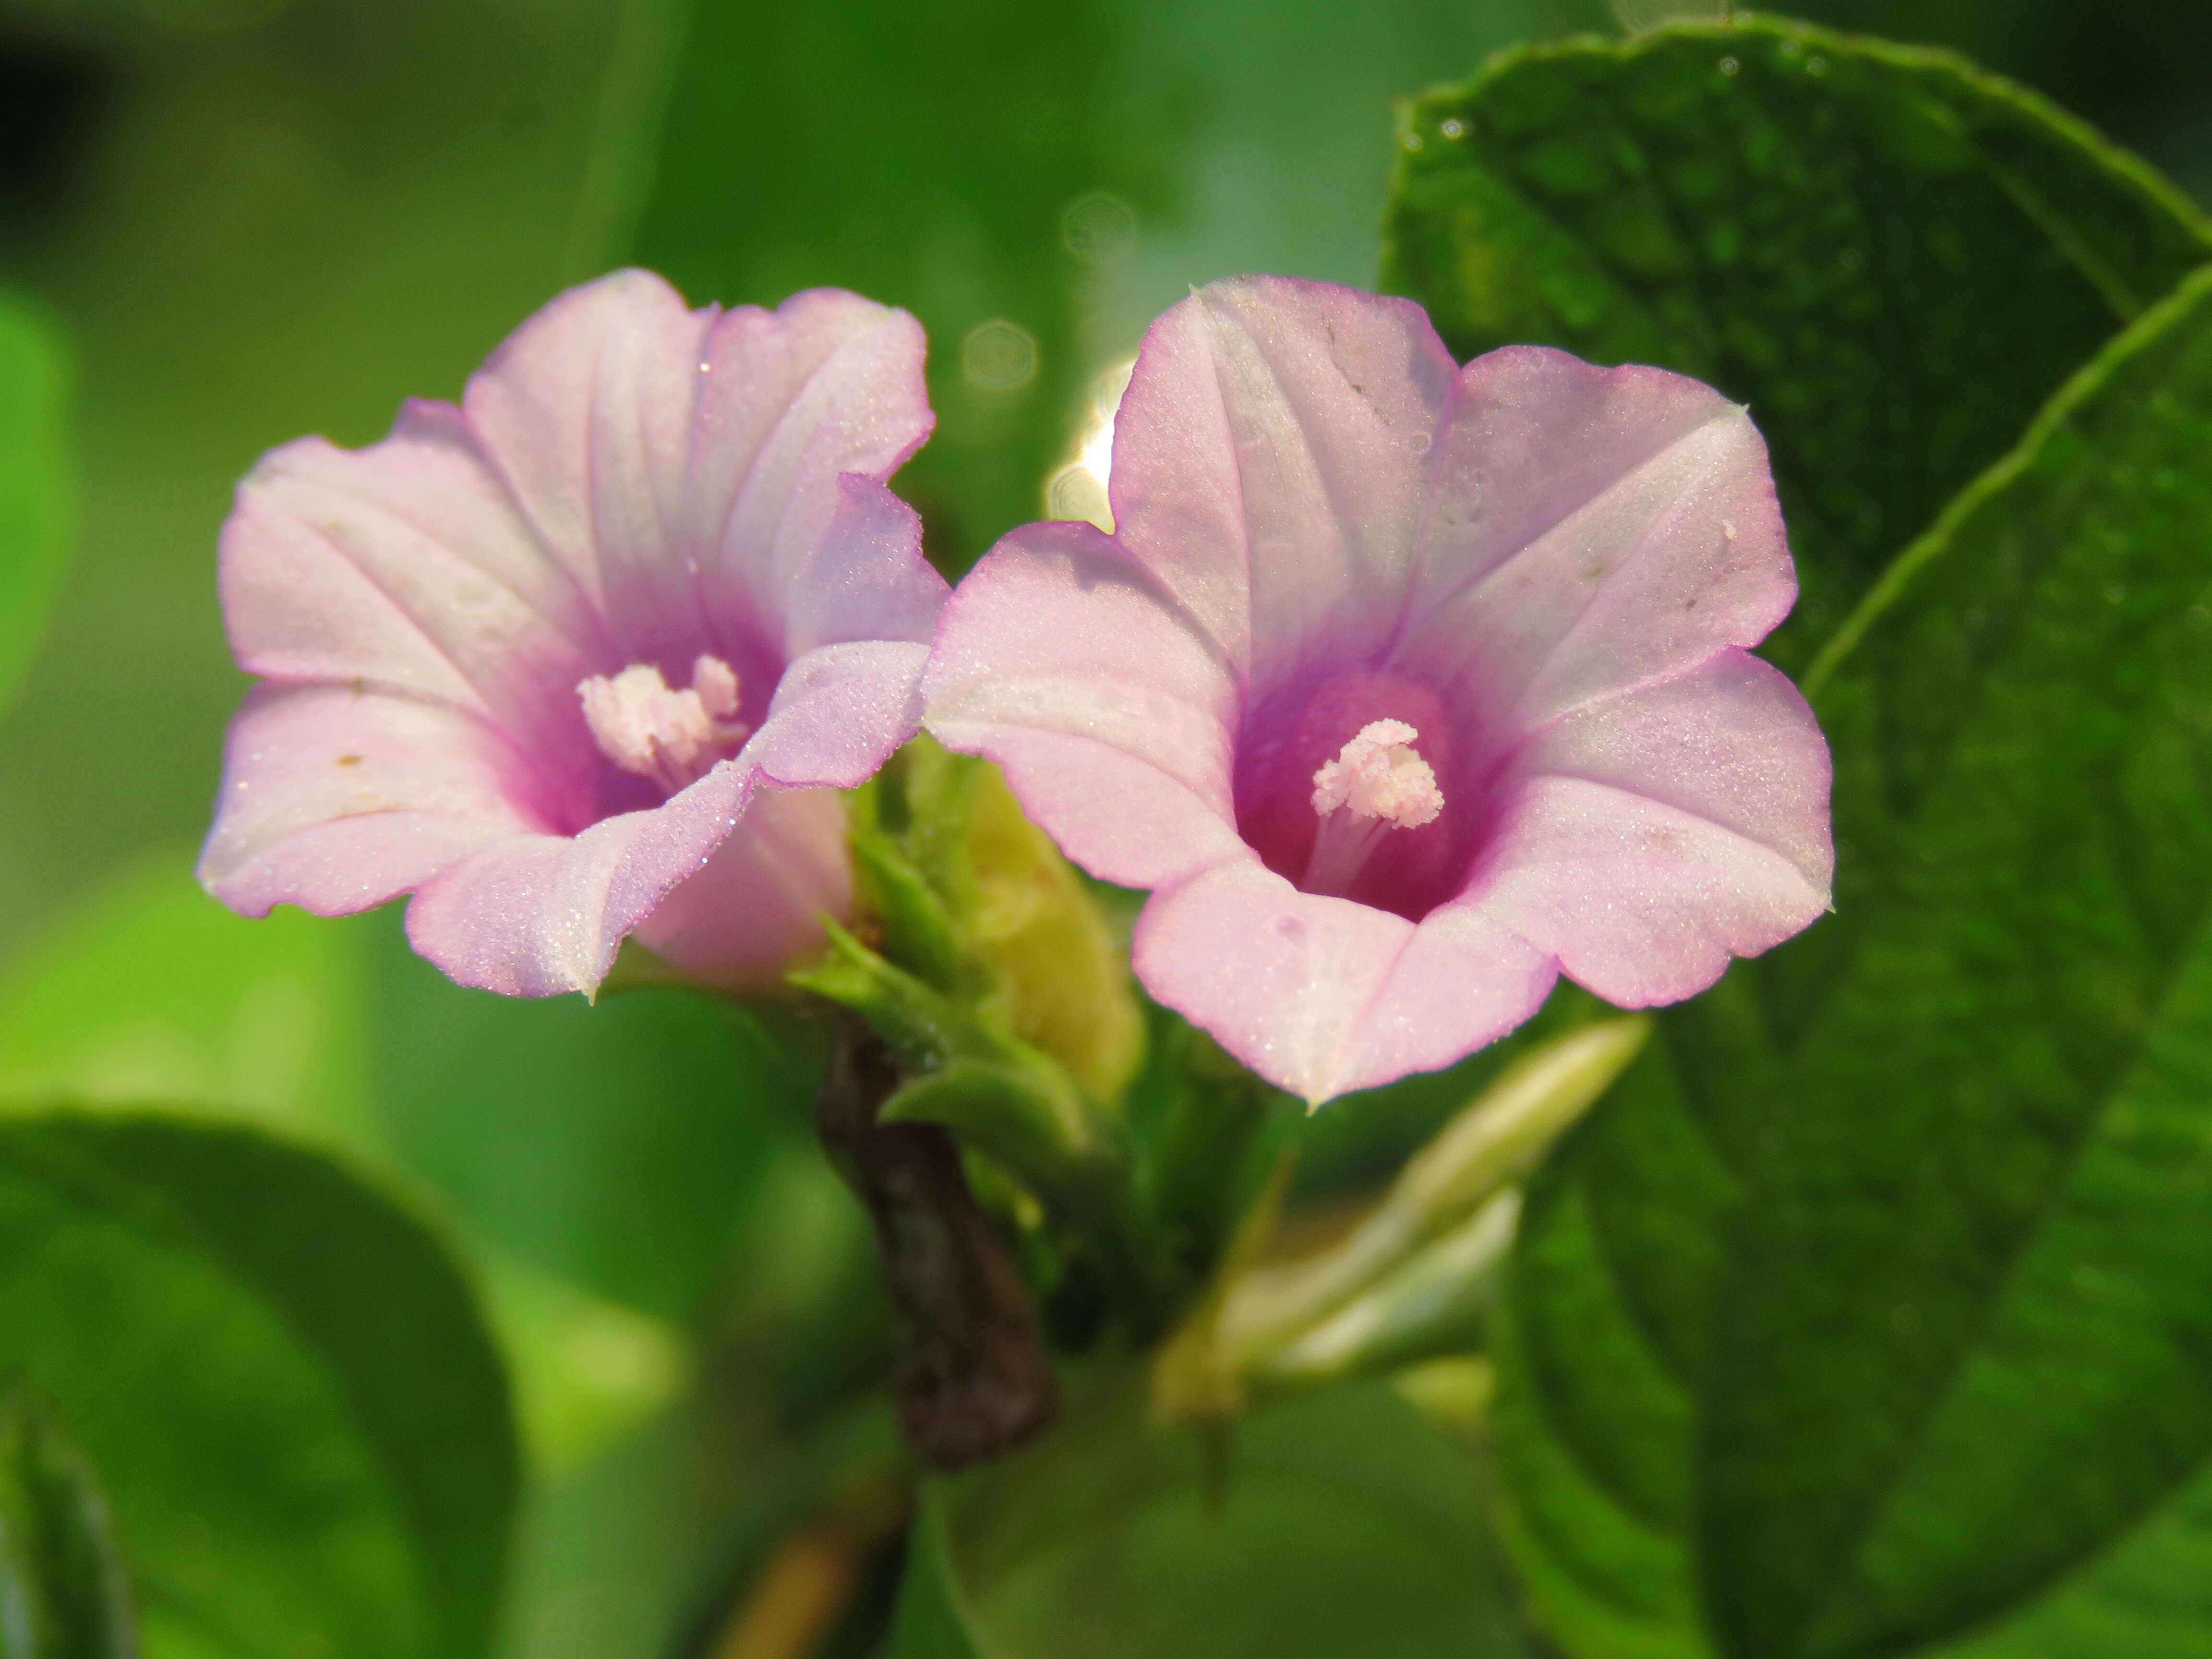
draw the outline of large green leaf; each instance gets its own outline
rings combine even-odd
[[[2008,1659],[2201,1654],[2212,1641],[2212,273],[2147,316],[2060,394],[2021,444],[1908,552],[1819,672],[1816,701],[1837,747],[1838,837],[1850,859],[1840,910],[1773,973],[1739,969],[1711,996],[1672,1016],[1618,1100],[1567,1152],[1535,1200],[1511,1303],[1504,1410],[1512,1535],[1550,1625],[1577,1652],[1851,1659],[1909,1653]]]
[[[1940,52],[1901,48],[1774,20],[1747,18],[1727,27],[1674,28],[1632,41],[1581,40],[1504,54],[1468,83],[1426,93],[1407,110],[1383,253],[1385,285],[1420,300],[1462,356],[1514,341],[1558,343],[1599,362],[1648,362],[1698,376],[1746,403],[1769,441],[1804,588],[1797,612],[1770,647],[1784,665],[1800,666],[1907,541],[1968,481],[2010,447],[2042,401],[2106,339],[2212,252],[2204,218],[2147,168],[2036,97]]]
[[[62,349],[49,331],[20,305],[0,298],[0,707],[10,702],[37,647],[67,558],[74,518],[73,477],[69,460],[70,375]]]
[[[898,1659],[958,1653],[944,1625],[954,1609],[981,1659],[1301,1659],[1372,1652],[1401,1659],[1522,1659],[1527,1650],[1495,1572],[1474,1467],[1389,1389],[1370,1386],[1310,1396],[1237,1424],[1226,1441],[1211,1447],[1194,1428],[1159,1429],[1146,1423],[1141,1395],[1121,1389],[1079,1400],[1060,1430],[1016,1457],[933,1487],[923,1537],[944,1582],[910,1587]]]
[[[516,1462],[505,1383],[473,1300],[441,1244],[410,1214],[324,1157],[249,1132],[156,1116],[63,1116],[0,1121],[0,1376],[65,1431],[99,1474],[139,1604],[148,1659],[479,1659],[493,1635],[515,1495]]]

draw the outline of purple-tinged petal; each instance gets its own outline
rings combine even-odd
[[[878,481],[849,472],[839,479],[839,507],[823,532],[818,548],[794,575],[786,599],[782,648],[794,660],[820,646],[862,640],[908,641],[928,644],[951,589],[922,554],[921,522],[914,509]]]
[[[996,760],[1024,806],[1077,863],[1108,881],[1152,886],[1242,850],[1233,823],[1231,743],[1237,699],[1236,684],[1201,627],[1113,541],[1086,524],[1031,525],[1005,538],[959,586],[946,608],[923,688],[927,724],[947,746]]]
[[[570,291],[526,322],[471,380],[462,407],[410,404],[386,441],[356,454],[311,440],[272,453],[244,486],[224,539],[224,603],[241,665],[266,678],[233,729],[225,787],[202,867],[210,888],[241,908],[293,901],[328,911],[362,908],[411,889],[410,933],[421,951],[463,982],[526,995],[593,988],[626,933],[653,915],[662,954],[719,984],[769,984],[792,951],[820,943],[822,912],[849,908],[842,807],[811,785],[857,785],[915,727],[921,669],[946,588],[921,556],[919,520],[880,483],[928,432],[920,329],[908,315],[832,290],[799,295],[778,311],[691,312],[660,278],[632,270]]]
[[[1433,438],[1457,370],[1418,306],[1329,285],[1265,276],[1212,284],[1164,314],[1148,335],[1116,419],[1110,494],[1119,539],[1198,619],[1241,677],[1261,677],[1324,639],[1380,640],[1395,623],[1421,512]]]
[[[605,648],[596,613],[571,579],[536,542],[449,407],[410,404],[385,441],[355,453],[313,438],[272,452],[242,483],[221,540],[221,588],[229,638],[241,668],[274,679],[358,684],[438,699],[481,714],[534,750],[570,733],[573,712],[561,696]]]
[[[1455,686],[1491,721],[1536,724],[1586,700],[1691,667],[1729,647],[1755,644],[1786,614],[1796,588],[1762,441],[1743,410],[1699,383],[1653,368],[1597,369],[1554,349],[1510,347],[1479,359],[1465,371],[1453,408],[1421,553],[1419,579],[1407,592],[1407,629],[1393,664],[1440,687]]]
[[[1154,894],[1136,927],[1132,963],[1152,995],[1208,1030],[1255,1073],[1312,1103],[1456,1059],[1522,1022],[1541,1004],[1556,971],[1542,954],[1482,916],[1444,914],[1420,924],[1347,900],[1304,893],[1248,856],[1233,859]]]
[[[685,488],[712,313],[692,313],[672,287],[652,273],[628,270],[570,290],[544,307],[504,342],[469,382],[463,404],[469,424],[518,501],[541,542],[596,601],[612,636],[636,659],[677,659],[708,648],[690,571],[680,556],[686,527]]]
[[[1734,956],[1756,955],[1799,932],[1826,909],[1832,860],[1826,828],[1829,757],[1809,711],[1787,678],[1755,658],[1731,651],[1691,675],[1585,709],[1537,738],[1524,756],[1482,866],[1462,901],[1555,957],[1569,976],[1620,1006],[1644,1006],[1679,1000],[1710,986]]]
[[[276,902],[292,902],[319,915],[353,914],[408,891],[498,840],[549,830],[542,786],[514,744],[479,717],[441,704],[330,686],[265,684],[253,689],[232,727],[216,824],[199,861],[198,878],[225,904],[248,915],[265,915]]]
[[[852,874],[845,842],[847,825],[842,799],[832,789],[762,789],[753,799],[738,827],[698,871],[669,892],[636,928],[639,940],[694,980],[729,989],[753,991],[781,989],[788,965],[827,943],[822,916],[844,917],[852,908]]]
[[[739,754],[736,764],[754,769],[776,786],[854,787],[866,781],[918,728],[921,709],[920,687],[929,650],[926,645],[897,641],[865,641],[821,647],[794,662],[782,676],[768,719]]]
[[[611,968],[619,945],[678,884],[701,870],[747,810],[756,781],[732,763],[723,763],[659,807],[609,817],[574,836],[516,834],[491,843],[420,885],[408,911],[408,933],[416,949],[460,983],[509,994],[535,996],[594,989]]]
[[[1358,1039],[1329,1094],[1382,1085],[1408,1073],[1448,1066],[1515,1030],[1538,1011],[1557,981],[1558,964],[1534,945],[1471,908],[1447,905],[1425,916],[1369,1008]]]
[[[908,314],[833,289],[797,295],[774,313],[732,312],[716,330],[711,386],[729,388],[728,414],[718,402],[704,419],[695,470],[702,481],[701,502],[722,506],[702,538],[707,606],[726,630],[757,624],[772,632],[845,504],[844,474],[884,480],[924,441],[934,424],[923,380],[926,343],[921,325]]]
[[[1686,674],[1582,708],[1533,736],[1516,759],[1513,776],[1577,778],[1638,795],[1698,817],[1782,854],[1825,902],[1833,867],[1828,806],[1831,781],[1830,755],[1808,705],[1787,676],[1759,658],[1732,648]]]

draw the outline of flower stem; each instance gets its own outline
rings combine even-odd
[[[1002,1455],[1029,1441],[1050,1424],[1057,1412],[1057,1387],[1025,1286],[997,1230],[969,1189],[957,1147],[949,1134],[931,1124],[878,1122],[878,1109],[902,1082],[889,1048],[858,1019],[842,1022],[817,1108],[817,1132],[833,1162],[871,1216],[883,1279],[905,1328],[892,1385],[902,1429],[916,1454],[934,1468],[951,1470]]]

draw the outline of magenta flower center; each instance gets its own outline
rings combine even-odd
[[[701,654],[695,663],[690,688],[670,689],[657,665],[633,664],[615,675],[589,677],[576,686],[586,723],[602,755],[623,771],[655,781],[667,795],[681,792],[740,747],[751,729],[738,718],[740,704],[738,678],[720,658]]]
[[[1239,833],[1267,866],[1306,892],[1346,898],[1416,921],[1455,895],[1484,842],[1499,746],[1470,696],[1455,687],[1441,694],[1421,679],[1390,668],[1362,665],[1292,670],[1279,676],[1247,706],[1237,732],[1234,795]]]
[[[1335,759],[1323,763],[1313,775],[1312,806],[1319,822],[1301,886],[1306,892],[1345,896],[1391,830],[1419,828],[1437,819],[1445,802],[1431,768],[1412,746],[1419,732],[1401,720],[1372,720],[1345,744]]]

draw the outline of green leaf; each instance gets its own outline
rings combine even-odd
[[[1495,1572],[1474,1467],[1386,1388],[1332,1390],[1243,1420],[1214,1443],[1195,1431],[1148,1427],[1140,1392],[1110,1389],[1074,1406],[1062,1428],[1017,1457],[935,1486],[930,1495],[952,1569],[951,1595],[982,1659],[1337,1659],[1348,1653],[1389,1654],[1393,1659],[1518,1659],[1527,1651]]]
[[[2147,316],[2063,392],[2023,441],[1903,557],[1824,663],[1818,705],[1837,747],[1841,913],[1774,964],[1735,971],[1713,995],[1662,1019],[1661,1039],[1536,1193],[1513,1292],[1500,1407],[1512,1539],[1549,1625],[1579,1655],[1721,1653],[1757,1659],[2056,1659],[2201,1654],[2212,1631],[2212,271]]]
[[[0,1379],[52,1419],[100,1471],[140,1607],[148,1659],[290,1659],[307,1651],[346,1659],[479,1659],[494,1633],[515,1494],[516,1460],[505,1383],[472,1297],[440,1243],[414,1218],[326,1158],[250,1132],[166,1118],[59,1116],[0,1121]]]
[[[2010,447],[2038,407],[2098,347],[2212,252],[2212,228],[2170,185],[2041,100],[1942,52],[1903,48],[1768,18],[1675,29],[1622,42],[1586,39],[1505,53],[1468,83],[1425,93],[1406,110],[1384,249],[1384,285],[1419,300],[1462,357],[1515,341],[1560,344],[1600,362],[1647,362],[1697,376],[1747,404],[1770,445],[1803,589],[1796,614],[1769,645],[1778,662],[1796,668],[1950,496]]]
[[[106,1501],[90,1467],[50,1426],[19,1406],[0,1412],[0,1654],[6,1659],[136,1659],[137,1646],[128,1585],[114,1546]]]
[[[74,527],[73,483],[69,444],[70,376],[64,352],[50,331],[21,305],[0,298],[0,708],[12,701],[42,637],[45,623],[66,563]]]

